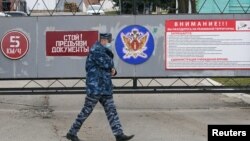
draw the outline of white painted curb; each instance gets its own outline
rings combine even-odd
[[[231,94],[227,93],[223,93],[223,95],[230,97],[237,98],[243,101],[248,104],[250,104],[250,95],[249,94],[241,93],[232,93],[234,94],[230,93]],[[208,79],[212,84],[217,86],[221,86],[222,84],[211,79]]]

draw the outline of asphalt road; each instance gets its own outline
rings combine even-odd
[[[124,129],[126,134],[136,134],[135,138],[131,141],[207,141],[207,124],[249,124],[250,120],[250,105],[244,102],[245,98],[239,97],[234,94],[224,95],[226,94],[154,94],[148,95],[138,94],[127,94],[123,95],[115,95],[115,100]],[[83,104],[85,95],[60,95],[51,96],[42,95],[38,96],[0,96],[0,131],[1,141],[67,141],[64,137]],[[102,107],[98,104],[97,107],[81,129],[78,135],[83,141],[115,141],[109,126]]]

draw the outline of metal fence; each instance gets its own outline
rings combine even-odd
[[[85,93],[85,76],[84,67],[85,57],[50,57],[45,55],[46,45],[45,33],[48,31],[66,30],[71,31],[87,29],[94,29],[103,32],[105,31],[113,33],[114,37],[118,32],[127,25],[136,24],[144,25],[153,33],[156,49],[150,60],[142,65],[135,66],[125,63],[115,56],[115,63],[117,67],[119,75],[113,79],[115,93],[204,93],[231,92],[229,93],[241,92],[250,93],[250,75],[249,70],[165,70],[164,66],[164,51],[165,29],[164,24],[166,20],[177,19],[211,19],[211,17],[214,19],[248,19],[249,14],[232,14],[228,15],[163,15],[159,15],[155,16],[151,15],[145,16],[140,15],[128,16],[88,16],[84,17],[80,16],[39,17],[17,18],[0,18],[1,25],[0,32],[4,34],[10,30],[15,29],[20,30],[27,34],[30,41],[31,48],[26,56],[20,60],[10,60],[1,54],[0,57],[1,62],[0,67],[0,95],[44,94],[80,94]],[[96,20],[103,21],[103,23],[95,22]],[[19,22],[12,22],[17,19]]]
[[[250,0],[132,0],[94,0],[12,0],[8,1],[4,0],[0,0],[0,11],[23,11],[27,13],[31,16],[40,16],[69,15],[99,15],[101,10],[104,10],[105,14],[103,15],[112,15],[135,14],[133,15],[140,14],[197,14],[210,13],[217,14],[240,13],[245,14],[250,13]],[[95,7],[94,5],[100,5],[99,7]],[[92,11],[90,14],[87,10]]]
[[[181,93],[185,94],[200,93],[215,93],[213,94],[222,93],[250,93],[250,81],[249,77],[242,76],[232,77],[222,77],[211,76],[207,77],[117,77],[113,78],[114,90],[114,94],[162,94]],[[0,95],[54,95],[81,94],[85,94],[86,92],[85,78],[48,78],[32,79],[17,79],[13,80],[7,79],[2,79],[0,82],[1,85],[0,90]],[[244,80],[244,83],[241,82]]]
[[[59,60],[65,60],[68,64],[72,64],[68,58],[56,59],[48,64],[51,60],[46,58],[43,54],[38,54],[38,52],[43,52],[45,47],[45,39],[44,35],[47,30],[78,30],[83,28],[82,23],[84,23],[84,28],[112,32],[115,36],[124,25],[134,24],[144,25],[151,31],[155,32],[156,45],[163,48],[158,48],[155,57],[149,63],[144,66],[133,67],[119,61],[115,63],[123,67],[117,70],[124,74],[113,79],[114,85],[114,93],[210,93],[219,93],[224,92],[237,93],[239,92],[250,93],[250,74],[248,70],[224,70],[220,71],[206,70],[203,71],[193,70],[182,71],[178,70],[163,70],[164,62],[159,62],[159,58],[163,59],[165,31],[164,26],[165,19],[249,19],[250,7],[250,1],[248,0],[187,0],[185,4],[181,3],[185,0],[166,0],[166,3],[162,6],[157,5],[156,1],[150,1],[142,3],[138,0],[133,2],[124,0],[116,1],[103,0],[99,3],[100,7],[91,14],[91,16],[82,17],[78,15],[87,15],[88,6],[93,10],[97,1],[85,0],[55,0],[54,4],[51,0],[26,0],[26,2],[22,0],[13,0],[6,4],[6,1],[0,1],[0,10],[5,11],[14,10],[27,12],[29,16],[44,16],[42,17],[18,18],[0,18],[0,32],[5,33],[11,29],[20,29],[29,35],[33,48],[29,51],[33,52],[28,55],[31,65],[28,65],[26,61],[19,62],[3,61],[7,59],[1,56],[2,61],[0,71],[1,76],[0,81],[0,95],[46,94],[80,94],[85,93],[85,81],[84,74],[81,69],[84,67],[83,63],[84,59],[79,59],[73,58],[74,62],[81,67],[71,71],[76,74],[72,75],[64,70],[47,75],[46,73],[56,70],[61,70],[56,64],[66,64]],[[108,16],[104,18],[100,13],[100,9],[104,9],[104,15],[115,15],[134,14],[134,16]],[[145,71],[145,68],[153,71],[157,71],[154,76]],[[67,20],[62,16],[56,17],[56,15],[72,15],[74,16],[67,16]],[[97,23],[93,24],[95,20],[104,21],[104,23]],[[138,15],[147,13],[148,17]],[[52,67],[46,70],[46,65],[50,65]],[[160,67],[152,67],[152,64],[158,65]],[[131,4],[127,10],[123,8]],[[126,67],[129,71],[123,71]],[[35,63],[42,63],[39,66]],[[105,2],[109,2],[108,7]],[[105,9],[106,5],[109,9]]]

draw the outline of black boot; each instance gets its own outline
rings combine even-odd
[[[116,141],[127,141],[133,138],[135,136],[133,135],[128,136],[124,134],[123,134],[121,135],[116,136]]]
[[[74,135],[67,133],[66,137],[68,140],[75,141],[80,141],[80,139],[75,135]]]

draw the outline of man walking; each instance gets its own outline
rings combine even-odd
[[[77,132],[79,131],[81,127],[84,122],[92,112],[97,103],[100,102],[104,109],[111,128],[114,135],[117,141],[127,141],[133,138],[135,135],[128,136],[123,133],[122,125],[121,124],[119,118],[113,98],[113,88],[111,77],[116,75],[116,69],[114,68],[113,55],[112,51],[110,50],[112,38],[112,34],[108,33],[100,34],[100,38],[99,42],[96,42],[91,49],[86,61],[86,91],[87,95],[85,99],[85,103],[84,106],[78,115],[76,119],[66,136],[66,138],[72,141],[80,141],[77,136]]]

